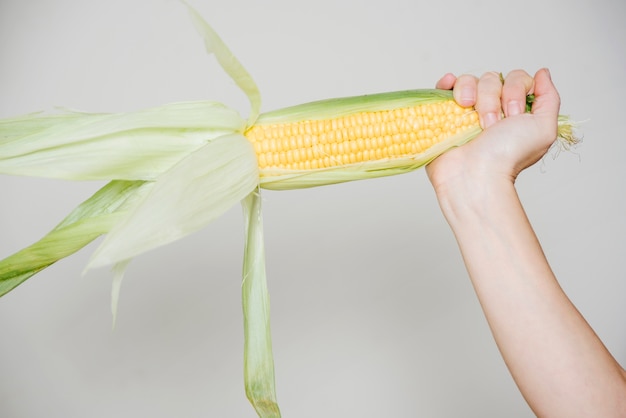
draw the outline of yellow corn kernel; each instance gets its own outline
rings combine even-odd
[[[244,135],[254,144],[262,177],[265,169],[274,172],[282,170],[311,170],[357,164],[383,159],[404,158],[418,155],[434,145],[452,136],[474,128],[479,124],[476,113],[460,106],[451,99],[441,102],[427,103],[406,107],[387,110],[360,112],[345,116],[314,121],[307,120],[303,121],[253,125]]]

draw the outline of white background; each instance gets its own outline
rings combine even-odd
[[[517,184],[525,207],[562,286],[619,361],[626,365],[626,271],[624,89],[626,3],[615,0],[524,1],[466,0],[307,1],[197,0],[191,2],[215,28],[256,79],[264,97],[264,110],[325,98],[432,86],[444,72],[475,73],[549,67],[562,96],[562,111],[583,122],[584,143],[575,150],[546,158],[521,176]],[[482,315],[450,231],[441,214],[424,170],[407,175],[293,192],[264,192],[264,211],[278,397],[284,417],[532,417],[503,364]],[[0,416],[8,418],[53,417],[255,417],[244,396],[242,372],[242,320],[239,286],[243,248],[243,218],[238,206],[201,232],[140,257],[130,265],[122,290],[117,328],[112,332],[109,308],[110,274],[105,268],[80,275],[94,245],[40,273],[0,300]],[[247,112],[247,101],[205,52],[183,6],[175,0],[1,0],[0,5],[0,118],[62,106],[93,112],[123,112],[183,100],[216,99]],[[0,259],[37,240],[101,184],[0,176]]]

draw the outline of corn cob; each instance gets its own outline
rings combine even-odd
[[[282,190],[309,187],[404,173],[421,167],[445,151],[471,140],[481,132],[477,112],[472,108],[465,108],[456,103],[450,91],[423,89],[323,100],[261,114],[254,124],[245,130],[244,135],[253,144],[258,163],[261,188]],[[562,116],[559,120],[558,143],[566,147],[576,142],[572,134],[572,125],[568,118]],[[528,96],[529,106],[534,97]]]
[[[384,110],[359,112],[346,116],[323,119],[308,119],[290,122],[272,122],[271,114],[258,120],[256,124],[246,131],[245,135],[253,144],[258,158],[261,177],[280,171],[297,171],[321,169],[380,160],[384,158],[400,158],[419,154],[446,138],[477,126],[477,118],[475,112],[461,107],[451,100],[415,105],[410,107],[390,108]]]
[[[309,187],[333,182],[333,176],[343,172],[337,180],[346,181],[367,178],[367,173],[374,173],[378,176],[396,174],[398,171],[386,171],[381,169],[416,168],[428,161],[422,156],[427,156],[431,159],[446,146],[456,145],[476,135],[479,131],[478,119],[474,110],[458,106],[448,91],[428,90],[407,91],[320,101],[262,114],[244,134],[253,145],[258,159],[261,186],[267,188]]]

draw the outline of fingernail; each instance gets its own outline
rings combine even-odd
[[[473,105],[475,102],[475,94],[474,89],[465,87],[461,91],[459,97],[461,103],[459,104],[466,105]]]
[[[483,129],[486,129],[497,122],[498,120],[498,115],[495,113],[491,112],[484,115],[481,123],[483,127]]]
[[[522,110],[520,102],[513,100],[507,104],[507,116],[511,117],[522,113]]]
[[[551,74],[549,69],[548,68],[544,68],[549,79],[551,80]]]

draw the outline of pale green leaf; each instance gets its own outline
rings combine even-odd
[[[276,399],[274,369],[270,328],[270,315],[269,296],[266,279],[264,242],[261,209],[261,198],[258,189],[248,195],[242,203],[245,217],[245,232],[246,236],[244,258],[242,289],[242,298],[244,318],[244,374],[246,394],[249,400],[261,418],[273,418],[280,417],[280,413]]]
[[[121,284],[123,280],[126,269],[131,260],[132,259],[128,259],[115,264],[112,270],[114,275],[112,280],[111,299],[112,326],[114,328],[116,323],[119,301],[120,296]]]
[[[79,206],[58,225],[44,237],[30,246],[0,261],[0,296],[4,295],[32,276],[55,262],[72,254],[79,250],[101,235],[106,233],[127,214],[128,208],[133,206],[137,199],[150,188],[151,184],[140,181],[112,181]]]
[[[261,94],[253,78],[211,26],[190,6],[185,2],[187,6],[193,22],[204,40],[206,49],[209,54],[213,54],[223,69],[234,81],[249,99],[251,107],[248,119],[248,126],[253,125],[259,114],[261,106]]]
[[[172,168],[157,178],[152,189],[130,214],[109,233],[90,261],[88,268],[118,263],[155,248],[177,240],[202,228],[239,202],[258,185],[258,167],[254,149],[248,140],[240,134],[231,134],[215,139],[185,158]]]
[[[211,140],[228,133],[243,132],[246,123],[235,111],[217,102],[200,101],[194,102],[176,103],[135,112],[114,114],[67,113],[59,115],[32,114],[15,118],[0,120],[0,174],[35,176],[75,180],[109,180],[116,179],[139,180],[151,180],[166,171],[179,161]]]
[[[326,99],[296,105],[263,113],[257,120],[256,124],[267,124],[302,121],[307,120],[321,120],[341,117],[362,112],[371,112],[415,106],[423,104],[448,101],[453,99],[452,91],[435,89],[420,89],[416,90],[408,90]]]

